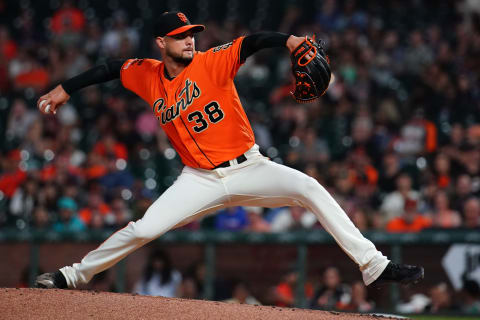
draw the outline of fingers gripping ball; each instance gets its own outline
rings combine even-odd
[[[46,113],[50,113],[51,111],[51,104],[49,104],[45,107],[44,112]],[[46,100],[42,100],[40,103],[39,108],[42,110],[43,105],[46,103]],[[54,114],[56,114],[56,111],[53,111]]]
[[[323,42],[318,44],[314,39],[307,38],[291,53],[292,67],[292,71],[295,78],[295,90],[292,94],[297,102],[310,102],[322,96],[326,91],[330,83],[331,75],[329,60],[325,53],[323,46]]]

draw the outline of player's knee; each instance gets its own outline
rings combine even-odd
[[[320,183],[319,185],[318,181],[311,177],[307,176],[305,176],[302,180],[300,190],[300,196],[301,200],[307,200],[317,196],[321,188]]]
[[[138,221],[134,223],[134,235],[136,239],[143,241],[150,241],[158,237],[158,232],[155,232],[152,227],[145,223],[142,223],[142,220],[138,220]]]

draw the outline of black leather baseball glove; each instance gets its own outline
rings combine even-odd
[[[295,90],[292,94],[297,102],[310,102],[323,95],[326,91],[329,85],[331,76],[331,72],[329,64],[329,60],[325,53],[323,46],[323,42],[318,43],[313,39],[305,37],[305,40],[291,53],[292,69],[295,79]],[[309,52],[314,53],[312,57],[308,59],[307,56]]]

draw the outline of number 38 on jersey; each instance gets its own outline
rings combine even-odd
[[[208,128],[209,124],[210,123],[214,124],[220,121],[224,118],[224,113],[220,107],[217,101],[212,101],[203,108],[203,112],[199,110],[192,112],[188,114],[187,119],[190,122],[194,122],[196,126],[193,126],[193,130],[198,133],[203,131]]]

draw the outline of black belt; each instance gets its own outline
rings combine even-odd
[[[230,160],[228,160],[216,166],[214,169],[221,168],[229,167],[231,164],[230,165]],[[245,162],[247,159],[245,155],[243,154],[236,158],[238,164]]]

